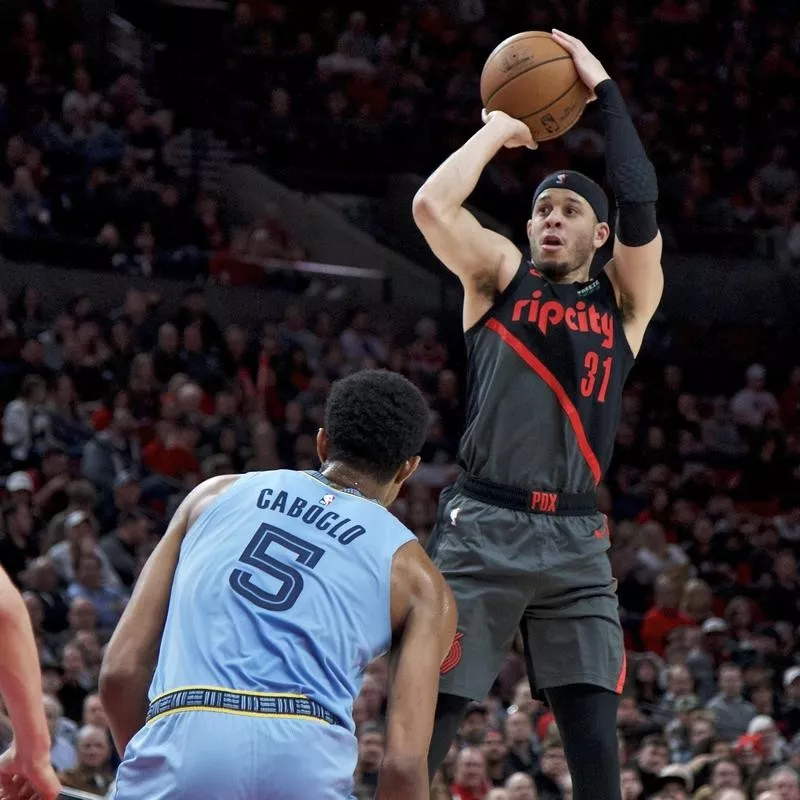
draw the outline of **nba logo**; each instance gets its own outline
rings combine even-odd
[[[566,177],[567,177],[565,173],[561,173],[556,176],[556,183],[559,184],[564,184],[566,181]]]
[[[327,506],[331,505],[335,501],[335,496],[331,494],[323,495],[321,502],[322,505]]]
[[[450,522],[453,527],[457,525],[458,516],[460,512],[460,508],[455,508],[450,513]]]

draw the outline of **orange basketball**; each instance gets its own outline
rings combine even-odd
[[[483,104],[487,111],[500,110],[527,124],[535,140],[541,142],[561,136],[580,119],[590,94],[579,77],[570,54],[546,32],[532,31],[517,34],[503,41],[489,56],[482,71],[480,87]]]

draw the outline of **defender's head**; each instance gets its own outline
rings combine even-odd
[[[429,424],[429,408],[420,391],[402,375],[384,370],[363,370],[334,383],[326,404],[324,424],[317,437],[318,454],[322,462],[337,461],[376,483],[381,491],[381,501],[387,506],[394,501],[403,483],[416,469],[420,461],[419,455],[426,437]]]
[[[550,175],[541,182],[534,194],[531,218],[528,222],[527,229],[533,263],[538,270],[553,281],[587,280],[594,253],[606,242],[610,234],[608,222],[609,202],[602,188],[583,174],[573,171],[562,171]]]

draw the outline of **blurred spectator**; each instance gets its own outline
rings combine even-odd
[[[382,342],[372,331],[369,313],[363,309],[358,309],[351,313],[349,323],[340,336],[340,342],[345,359],[353,366],[361,363],[364,358],[373,358],[379,363],[384,363],[388,354]]]
[[[503,785],[510,772],[511,768],[508,762],[509,749],[506,743],[503,730],[495,728],[489,728],[486,732],[481,745],[484,755],[489,783],[496,787]]]
[[[765,390],[765,384],[766,370],[761,364],[752,364],[746,372],[747,385],[732,398],[731,405],[734,419],[737,424],[753,428],[760,428],[764,422],[767,415],[779,413],[779,406],[773,394]]]
[[[745,733],[751,720],[756,716],[755,707],[742,697],[743,685],[741,669],[736,665],[729,662],[719,667],[718,676],[720,692],[708,702],[706,707],[714,712],[717,729],[726,740],[730,741]]]
[[[19,397],[13,400],[4,408],[2,421],[3,435],[3,443],[10,457],[19,467],[23,468],[29,463],[36,441],[46,432],[46,418],[40,409],[46,398],[46,386],[43,380],[35,375],[29,375],[23,381]]]
[[[563,800],[564,792],[562,788],[568,776],[568,769],[563,747],[560,741],[555,738],[544,742],[541,749],[540,764],[534,775],[534,780],[539,800]]]
[[[134,585],[138,549],[145,543],[149,530],[148,519],[144,514],[135,510],[121,511],[117,521],[117,528],[101,538],[100,547],[108,559],[109,564],[119,577],[122,585],[129,589]]]
[[[484,756],[479,748],[470,746],[460,750],[456,758],[454,779],[450,787],[450,792],[454,800],[483,800],[489,790],[489,786]]]
[[[114,777],[110,767],[111,750],[108,741],[106,732],[101,728],[94,725],[85,725],[78,731],[77,740],[77,764],[74,768],[63,771],[59,777],[65,787],[72,788],[87,792],[105,794]]]
[[[21,576],[28,564],[38,553],[39,548],[37,539],[33,534],[33,519],[29,505],[23,502],[7,507],[3,513],[3,526],[5,531],[3,536],[0,540],[0,563],[14,583],[21,584]]]
[[[77,731],[77,725],[70,720],[66,720],[63,715],[63,708],[57,699],[51,695],[45,694],[43,698],[44,707],[51,739],[51,756],[54,769],[58,772],[63,772],[74,768],[78,762],[77,752],[75,746],[75,738]]]
[[[678,610],[679,600],[678,588],[675,582],[662,574],[655,582],[655,602],[653,607],[647,612],[642,623],[641,636],[645,648],[659,656],[664,655],[669,635],[675,629],[682,626],[691,626],[693,621],[689,617]]]
[[[118,588],[103,586],[102,581],[102,561],[96,553],[91,551],[82,551],[75,557],[74,566],[75,578],[69,585],[67,589],[67,597],[70,601],[80,598],[88,599],[92,602],[96,610],[98,627],[101,631],[111,632],[120,618],[124,605],[124,598]]]
[[[65,540],[54,545],[47,554],[62,581],[68,584],[75,580],[75,568],[80,555],[87,552],[95,554],[99,561],[101,584],[106,587],[115,588],[119,586],[119,578],[114,571],[103,552],[98,545],[91,518],[84,511],[74,511],[69,514],[64,523]]]
[[[128,408],[118,406],[113,412],[108,429],[97,433],[85,446],[81,464],[84,477],[92,483],[95,488],[103,494],[110,495],[115,479],[122,473],[136,472],[141,460],[139,443],[134,434],[136,424]]]
[[[356,769],[355,784],[359,790],[368,790],[372,795],[376,791],[377,785],[379,768],[383,758],[385,743],[385,734],[381,725],[374,723],[368,723],[359,728],[358,735],[359,756]]]
[[[644,572],[646,582],[651,583],[661,573],[672,571],[688,564],[688,559],[685,553],[678,547],[667,542],[663,526],[656,522],[649,522],[642,526],[640,533],[642,544],[637,554],[637,559]]]
[[[509,776],[505,784],[509,800],[537,800],[536,789],[532,777],[525,772],[517,772]]]

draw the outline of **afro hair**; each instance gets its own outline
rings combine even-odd
[[[329,459],[343,462],[383,483],[390,481],[405,461],[419,454],[427,434],[430,413],[427,403],[418,388],[402,375],[384,370],[363,370],[340,380],[333,384],[325,409],[325,427],[329,442]]]

